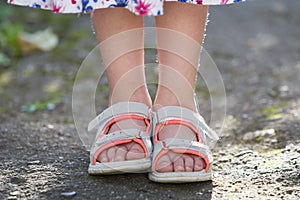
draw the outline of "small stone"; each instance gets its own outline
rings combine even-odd
[[[246,151],[242,151],[234,155],[235,157],[239,157],[244,155],[247,154],[253,154],[253,151],[251,150],[244,150]]]
[[[265,169],[257,171],[261,174],[273,173],[273,171],[272,170]]]
[[[38,160],[34,161],[31,161],[27,162],[27,165],[35,165],[40,163],[40,161]]]
[[[282,171],[286,172],[289,171],[293,171],[293,169],[288,167],[284,167],[286,168],[282,168]]]
[[[219,155],[223,156],[227,155],[227,153],[223,151],[221,151],[220,150]]]
[[[284,86],[280,86],[279,91],[282,92],[288,92],[289,91],[289,87],[286,85],[282,85]]]
[[[14,200],[18,198],[15,196],[9,196],[8,195],[7,200]]]
[[[49,124],[46,126],[50,129],[53,129],[55,127],[51,124]]]
[[[276,134],[274,129],[266,129],[262,130],[258,130],[254,132],[249,132],[244,135],[243,139],[244,141],[248,141],[252,140],[256,138],[263,137],[268,137],[275,136],[275,134]]]
[[[273,144],[277,144],[278,142],[278,140],[277,139],[274,139],[270,140],[270,143]]]
[[[15,196],[21,195],[20,194],[20,192],[18,191],[14,191],[10,193],[10,195]]]
[[[249,118],[248,114],[242,114],[242,118],[244,119],[248,119]]]
[[[232,160],[229,158],[224,156],[222,157],[217,161],[220,163],[229,162]]]
[[[66,196],[70,197],[71,196],[75,196],[76,194],[76,192],[74,191],[70,192],[65,192],[61,193],[62,196]]]

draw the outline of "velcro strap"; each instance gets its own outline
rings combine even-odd
[[[115,117],[120,115],[133,113],[137,115],[139,115],[147,119],[149,114],[149,110],[148,106],[142,103],[134,102],[121,102],[111,106],[105,110],[89,123],[88,127],[88,131],[90,131],[94,129],[96,127],[100,125],[109,121]]]
[[[116,141],[124,140],[128,140],[138,138],[140,137],[140,131],[136,129],[127,129],[129,130],[116,131],[106,135],[100,138],[96,138],[96,140],[93,146],[91,151],[91,155],[95,155],[94,154],[98,149],[107,144],[109,144]]]
[[[205,156],[208,160],[210,164],[213,160],[212,154],[208,146],[202,143],[201,143],[194,141],[187,140],[181,139],[168,138],[163,141],[159,141],[159,143],[155,144],[153,155],[154,158],[156,158],[159,153],[164,149],[172,150],[173,149],[181,149],[190,150],[201,153],[204,157]]]
[[[99,147],[112,142],[115,141],[126,139],[132,139],[141,137],[139,135],[141,131],[140,131],[136,129],[128,129],[126,130],[122,130],[113,132],[103,136],[100,138],[96,138],[96,140],[93,146],[93,148],[99,148]]]
[[[154,126],[158,124],[159,123],[167,121],[176,119],[183,120],[190,122],[199,132],[201,136],[204,141],[206,140],[205,136],[207,136],[213,140],[219,140],[219,136],[207,125],[203,117],[198,113],[192,111],[192,110],[185,108],[177,106],[168,106],[160,109],[156,111],[156,114],[154,115],[153,122]]]
[[[150,139],[150,134],[147,134],[142,131],[140,131],[136,129],[125,129],[127,130],[116,131],[103,136],[100,138],[96,138],[96,140],[92,148],[90,155],[90,157],[92,163],[96,152],[101,148],[108,144],[119,141],[128,140],[141,139],[141,140],[145,146],[148,153],[152,152],[152,145]],[[99,154],[102,152],[98,152]]]

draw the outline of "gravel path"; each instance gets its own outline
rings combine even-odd
[[[61,40],[62,47],[73,49],[69,51],[62,50],[47,54],[39,52],[22,58],[14,68],[0,72],[0,161],[0,199],[163,199],[300,199],[300,86],[300,36],[300,0],[270,0],[260,1],[256,0],[234,6],[214,7],[210,9],[210,22],[208,26],[205,47],[213,58],[222,74],[227,94],[227,110],[222,137],[213,150],[215,159],[213,181],[189,184],[159,184],[150,182],[145,174],[116,175],[112,176],[88,176],[87,171],[89,155],[82,146],[73,124],[71,107],[72,81],[82,60],[96,44],[94,37],[90,31],[88,15],[72,19],[72,24]],[[58,90],[64,92],[53,111],[39,111],[32,114],[21,112],[21,106],[43,97],[45,86],[61,86]],[[206,96],[205,87],[200,92],[200,106],[205,117],[209,120],[210,102]],[[107,93],[99,95],[99,107],[103,110]],[[2,85],[3,77],[12,77],[10,84]],[[152,24],[151,20],[147,19],[147,25]],[[22,13],[25,8],[18,8]]]

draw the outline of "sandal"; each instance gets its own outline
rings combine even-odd
[[[207,140],[206,136],[213,140],[218,140],[219,138],[217,134],[212,130],[208,126],[201,115],[190,110],[182,107],[174,106],[168,106],[160,109],[155,113],[153,115],[153,126],[151,126],[156,128],[153,135],[154,145],[154,150],[152,160],[152,171],[149,175],[149,179],[156,182],[182,183],[187,182],[197,182],[211,180],[212,176],[211,168],[211,164],[213,160],[211,152],[207,144]],[[155,171],[158,160],[169,151],[173,151],[174,153],[195,155],[201,157],[205,163],[205,167],[202,171],[186,172],[159,172]],[[162,127],[171,124],[180,124],[188,127],[193,130],[197,137],[197,141],[184,140],[184,139],[169,138],[162,141],[158,140],[158,133]]]
[[[96,127],[99,127],[95,140],[90,152],[90,162],[88,170],[88,174],[114,174],[129,173],[144,172],[149,171],[151,166],[151,162],[152,144],[150,138],[150,128],[151,124],[150,117],[150,110],[148,106],[142,103],[132,102],[122,102],[115,104],[105,110],[93,120],[89,123],[88,128],[88,132]],[[144,151],[145,157],[141,159],[110,162],[100,163],[97,159],[101,152],[113,146],[129,143],[131,142],[135,142],[141,146]],[[109,130],[110,126],[116,122],[125,119],[130,119],[143,120],[147,127],[145,132],[137,129],[130,129],[120,130],[107,134]]]

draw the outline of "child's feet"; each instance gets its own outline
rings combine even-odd
[[[101,152],[97,158],[97,161],[102,162],[100,163],[111,162],[131,160],[141,159],[145,157],[145,153],[141,145],[135,142],[128,143],[113,146]],[[142,103],[146,105],[150,108],[152,103],[146,87],[141,87],[136,90],[130,97],[124,96],[131,93],[130,92],[121,95],[121,91],[127,91],[120,82],[119,91],[115,91],[113,96],[110,97],[110,101],[112,104],[116,104],[119,102],[124,102],[129,101]],[[129,119],[125,119],[118,121],[110,126],[107,134],[109,134],[120,130],[120,131],[128,129],[136,129],[145,132],[147,128],[147,125],[144,120],[139,120],[131,118]]]
[[[205,164],[203,160],[203,159],[198,156],[193,155],[189,154],[181,154],[175,153],[171,151],[169,151],[159,159],[156,166],[156,171],[161,172],[187,172],[200,171],[205,168]],[[158,135],[158,140],[162,141],[168,138],[186,139],[187,140],[197,141],[195,133],[189,128],[185,126],[181,125],[166,125],[161,128],[161,130]]]
[[[154,147],[153,145],[154,150],[152,156],[152,170],[149,174],[149,179],[156,182],[172,182],[176,183],[191,182],[195,182],[211,180],[211,169],[212,157],[211,152],[207,144],[207,137],[214,140],[218,139],[217,134],[207,126],[202,116],[194,109],[190,106],[179,106],[175,104],[167,105],[165,104],[158,109],[155,109],[155,113],[153,113],[153,127],[155,126],[153,135]]]
[[[151,165],[152,144],[150,138],[150,113],[149,106],[143,103],[133,102],[119,102],[110,106],[89,123],[88,129],[91,130],[97,127],[98,131],[90,153],[90,157],[89,174],[110,174],[131,173],[135,173],[148,171]]]
[[[159,159],[156,166],[155,170],[158,172],[185,172],[200,171],[206,167],[204,160],[200,157],[195,155],[187,154],[182,154],[176,153],[169,151]],[[160,130],[158,134],[158,141],[164,141],[165,139],[172,138],[183,139],[193,141],[197,141],[195,132],[185,125],[171,124],[168,125],[164,125]],[[155,111],[162,107],[169,106],[182,106],[190,109],[195,112],[197,111],[195,103],[192,97],[190,98],[182,99],[185,105],[180,105],[177,98],[172,95],[165,92],[166,95],[162,95],[158,94],[154,106]],[[189,102],[188,99],[192,99]]]
[[[114,162],[119,161],[132,160],[141,159],[145,157],[145,154],[143,149],[138,143],[134,142],[130,142],[130,143],[123,144],[111,147],[106,150],[105,150],[98,156],[97,161],[102,162],[100,163],[109,162]],[[110,127],[108,134],[119,130],[126,129],[130,129],[135,128],[142,131],[146,131],[146,125],[143,121],[139,120],[129,119],[128,119],[117,122]]]

